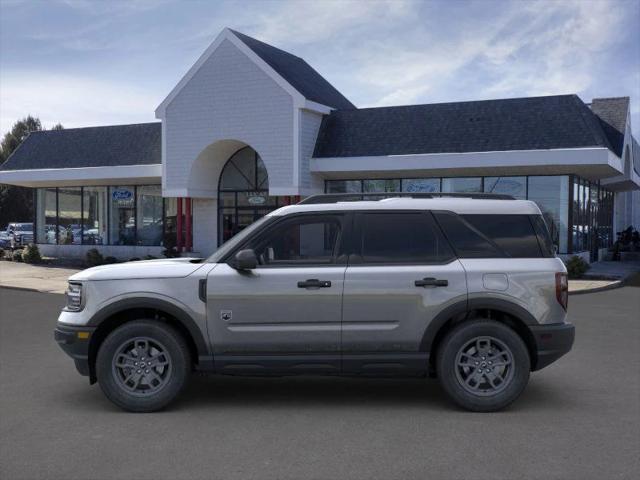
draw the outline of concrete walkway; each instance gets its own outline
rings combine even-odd
[[[625,279],[640,271],[640,261],[628,261],[624,262],[604,261],[591,263],[591,268],[585,273],[584,277],[588,279],[591,278],[621,280]]]
[[[14,262],[4,261],[0,261],[0,287],[26,289],[51,293],[64,293],[66,289],[68,277],[79,271],[79,269],[75,269],[47,266],[40,266]]]
[[[4,261],[0,261],[0,287],[27,289],[52,293],[65,293],[68,277],[81,270],[78,269],[48,266],[40,266]],[[585,279],[569,281],[569,294],[589,293],[618,287],[622,285],[625,279],[640,271],[640,262],[598,262],[593,264]]]

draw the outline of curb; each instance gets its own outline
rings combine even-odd
[[[625,282],[622,280],[618,280],[604,286],[587,289],[583,289],[579,290],[569,291],[570,296],[574,295],[578,295],[592,293],[600,292],[604,291],[611,290],[623,287]]]
[[[0,285],[0,289],[17,290],[34,292],[38,293],[42,293],[59,294],[63,295],[63,293],[60,293],[56,291],[50,290],[43,290],[29,287],[13,286],[4,285]]]

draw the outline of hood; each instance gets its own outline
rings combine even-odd
[[[142,279],[151,278],[155,279],[164,278],[181,278],[189,275],[204,265],[198,258],[178,258],[174,259],[164,259],[128,262],[119,264],[105,265],[86,269],[69,277],[69,281],[83,281],[133,279]]]

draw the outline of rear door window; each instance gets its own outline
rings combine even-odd
[[[455,258],[453,252],[429,212],[374,212],[363,213],[358,216],[359,233],[359,241],[356,250],[361,254],[355,258],[353,263],[378,264],[436,264],[447,263]]]

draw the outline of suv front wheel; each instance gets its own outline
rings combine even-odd
[[[481,319],[464,321],[447,334],[439,348],[436,363],[438,377],[442,386],[448,395],[459,405],[467,410],[484,412],[501,410],[517,399],[528,383],[530,368],[530,357],[526,346],[518,334],[507,326],[496,321]]]
[[[122,325],[109,334],[100,347],[96,362],[96,375],[101,388],[107,397],[116,405],[126,410],[136,412],[150,412],[164,408],[178,395],[185,385],[190,371],[190,357],[187,345],[181,334],[169,325],[151,320],[135,320]]]

